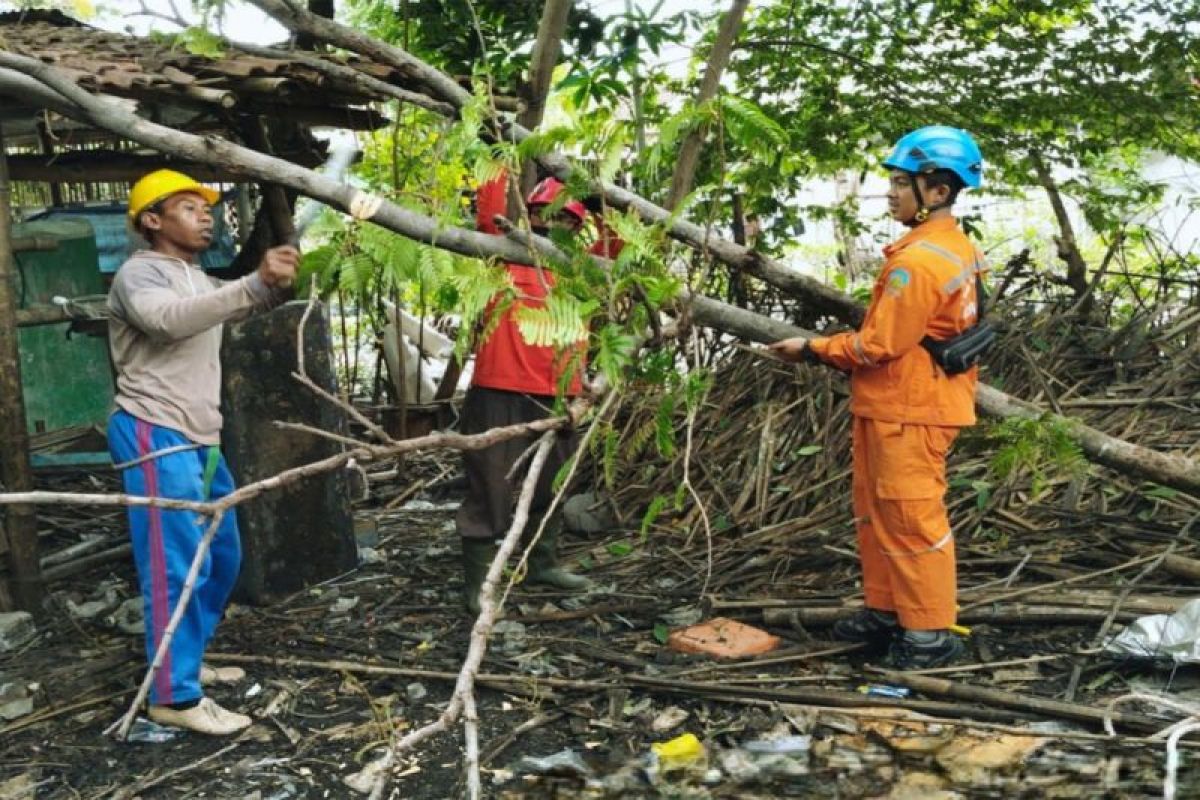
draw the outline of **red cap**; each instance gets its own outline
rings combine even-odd
[[[537,184],[529,195],[526,202],[530,208],[552,204],[565,188],[563,183],[555,178],[549,177]],[[563,210],[569,212],[582,222],[586,220],[587,211],[583,203],[577,200],[568,200],[563,206]]]

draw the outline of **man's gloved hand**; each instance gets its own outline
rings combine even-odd
[[[769,350],[782,360],[792,363],[819,363],[819,359],[809,345],[809,340],[804,337],[793,337],[772,343],[768,346]]]
[[[299,250],[294,246],[289,244],[275,247],[268,250],[263,254],[257,271],[260,277],[267,286],[285,288],[290,287],[296,278],[300,255]]]

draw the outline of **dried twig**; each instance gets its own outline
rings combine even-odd
[[[510,527],[486,576],[480,591],[480,613],[472,630],[469,647],[452,696],[446,708],[437,720],[411,732],[399,740],[393,740],[384,756],[365,769],[377,769],[377,778],[370,795],[371,800],[378,800],[386,787],[387,779],[398,755],[434,734],[448,729],[461,712],[469,696],[473,699],[473,689],[478,669],[486,650],[488,636],[495,623],[500,608],[495,599],[496,587],[505,563],[515,548],[527,523],[536,485],[554,444],[554,433],[549,431],[543,435],[523,484]],[[476,761],[467,765],[468,775],[479,768],[476,748]]]
[[[214,514],[202,538],[199,542],[171,617],[163,633],[153,659],[133,700],[122,718],[105,730],[106,735],[115,733],[116,737],[123,741],[127,736],[139,709],[149,693],[150,687],[169,649],[175,632],[182,618],[195,587],[196,580],[207,556],[210,545],[220,527],[226,512],[222,510]]]

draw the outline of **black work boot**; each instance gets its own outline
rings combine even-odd
[[[556,520],[547,524],[546,528],[529,554],[527,575],[525,579],[526,583],[549,585],[562,590],[574,592],[584,591],[592,586],[592,581],[586,577],[569,571],[559,566],[557,554],[558,537],[561,530],[561,520]],[[531,530],[537,529],[531,526]]]
[[[902,631],[895,613],[881,610],[865,608],[848,617],[839,620],[832,626],[832,637],[837,641],[868,644],[874,651],[881,652],[888,648]]]
[[[480,609],[479,593],[487,573],[498,551],[498,545],[492,540],[468,538],[463,537],[461,541],[464,578],[463,599],[465,608],[474,616],[478,616]]]
[[[967,651],[961,639],[947,630],[934,631],[906,631],[893,642],[885,662],[888,667],[899,670],[919,670],[936,668],[947,665],[957,660]]]

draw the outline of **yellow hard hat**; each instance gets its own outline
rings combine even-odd
[[[212,188],[204,186],[191,177],[169,169],[160,169],[145,175],[134,184],[129,195],[128,217],[132,220],[136,220],[139,214],[169,196],[183,192],[194,192],[202,196],[210,204],[216,204],[220,197],[220,193]]]

